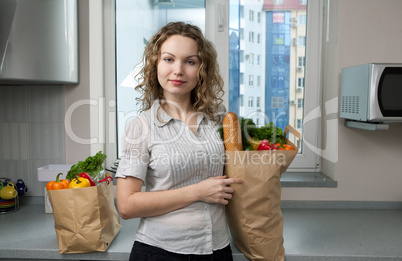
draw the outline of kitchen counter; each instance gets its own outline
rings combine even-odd
[[[355,261],[366,260],[402,260],[402,209],[399,203],[391,204],[391,208],[373,209],[367,208],[367,203],[363,209],[350,208],[342,209],[314,208],[313,206],[298,208],[296,204],[287,203],[289,208],[283,208],[286,261],[294,261],[315,260],[319,261],[334,260],[351,260]],[[134,239],[134,235],[139,219],[121,220],[122,227],[106,253],[72,254],[63,255],[59,254],[54,226],[53,215],[44,213],[44,206],[39,199],[26,201],[30,203],[21,203],[19,211],[0,215],[0,260],[21,259],[35,259],[39,260],[50,259],[77,260],[128,260],[129,254]],[[241,252],[232,243],[234,261],[247,260]],[[338,203],[338,207],[342,205]]]

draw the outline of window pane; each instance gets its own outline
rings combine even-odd
[[[304,71],[305,61],[307,1],[292,0],[258,1],[250,2],[246,1],[240,6],[240,0],[230,0],[230,19],[229,23],[230,47],[229,65],[230,69],[229,78],[229,109],[242,117],[250,118],[262,125],[272,122],[278,127],[283,129],[289,124],[302,132],[304,88]],[[249,14],[261,14],[258,20],[262,20],[260,26],[255,26],[255,22],[242,16],[242,12]],[[241,83],[239,79],[241,74],[250,75],[249,84]],[[263,110],[260,114],[255,107],[250,106],[253,97],[257,97],[257,105]],[[240,97],[244,97],[250,102],[246,108],[242,106]],[[253,88],[252,82],[255,76],[257,80],[257,85],[265,88]],[[240,33],[251,36],[246,41],[240,37]],[[258,35],[258,42],[250,41],[253,35]],[[256,64],[250,61],[251,54],[257,58]],[[238,56],[243,53],[246,55],[244,61]]]
[[[138,84],[134,76],[140,65],[144,48],[150,37],[161,27],[170,22],[177,21],[182,21],[191,23],[200,27],[205,34],[205,0],[177,0],[173,1],[125,0],[116,0],[116,91],[117,109],[118,113],[117,118],[117,142],[120,143],[121,135],[128,120],[129,120],[137,115],[139,108],[136,104],[135,98],[140,95],[133,88]],[[120,154],[120,144],[119,144],[117,153]]]

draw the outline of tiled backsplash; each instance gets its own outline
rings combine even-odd
[[[23,180],[28,188],[28,196],[43,196],[44,190],[45,182],[39,182],[37,176],[37,168],[49,164],[65,163],[65,157],[64,106],[63,86],[0,86],[0,177],[6,177],[15,182],[19,179]]]

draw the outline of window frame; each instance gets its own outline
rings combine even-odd
[[[323,26],[324,12],[324,0],[310,0],[307,6],[307,26],[308,36],[306,42],[305,87],[303,129],[303,139],[319,148],[321,144],[321,119],[318,115],[321,107],[322,101],[321,95],[322,91],[321,84],[322,46],[324,30]],[[106,160],[106,167],[110,168],[117,157],[117,139],[116,105],[116,97],[115,88],[116,84],[115,33],[115,0],[103,0],[104,12],[104,18],[103,22],[104,30],[104,76],[105,86],[114,86],[114,88],[105,88],[105,96],[107,104],[105,112],[107,124],[106,135],[106,152],[108,156]],[[220,66],[220,70],[225,83],[224,87],[225,93],[223,97],[224,104],[228,109],[228,91],[229,87],[228,70],[229,66],[228,51],[224,46],[228,46],[229,42],[228,26],[229,8],[229,0],[206,0],[206,36],[214,43],[218,53],[218,62]],[[298,154],[287,171],[320,171],[319,156],[306,146],[303,146],[303,152]],[[224,17],[224,31],[220,30],[221,26],[216,18],[219,9]],[[244,12],[244,7],[240,5],[240,10]]]

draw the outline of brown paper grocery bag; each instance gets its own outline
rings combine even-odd
[[[119,231],[121,226],[119,217],[114,202],[113,183],[104,182],[99,185],[90,187],[73,189],[54,190],[48,191],[52,206],[59,251],[61,254],[74,253],[105,252]]]
[[[225,174],[230,178],[241,178],[244,182],[241,184],[231,184],[235,191],[232,198],[226,208],[226,213],[232,237],[236,246],[249,260],[284,261],[285,251],[283,245],[283,218],[281,210],[281,187],[280,180],[282,173],[284,173],[297,154],[300,141],[300,134],[290,126],[286,126],[285,133],[290,130],[293,134],[299,138],[298,147],[288,140],[285,141],[296,150],[256,151],[226,151],[226,157]]]

